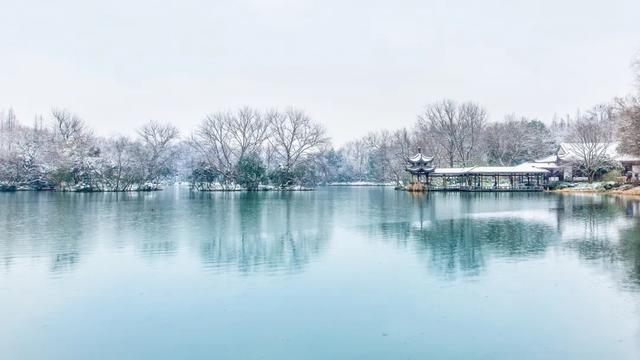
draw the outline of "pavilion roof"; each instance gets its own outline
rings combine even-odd
[[[416,164],[427,164],[432,162],[434,158],[432,157],[427,157],[425,156],[420,152],[415,155],[414,156],[407,159],[409,163]]]
[[[467,167],[465,168],[436,168],[434,172],[432,173],[435,175],[450,175],[454,176],[457,175],[462,175],[466,174],[469,170],[473,169],[473,167]]]
[[[640,161],[640,156],[634,156],[622,153],[618,149],[619,142],[612,142],[608,143],[589,143],[585,144],[575,143],[560,143],[557,153],[557,159],[568,161],[580,159],[580,153],[584,152],[585,147],[598,149],[604,152],[610,158],[617,161]]]
[[[448,175],[452,176],[461,175],[499,175],[522,174],[545,174],[550,171],[543,169],[525,163],[517,166],[481,166],[462,168],[436,168],[432,175]]]
[[[555,154],[551,155],[550,155],[544,158],[534,160],[535,163],[556,163],[558,159],[558,156]]]
[[[534,167],[527,164],[522,164],[517,166],[495,166],[479,167],[475,167],[468,171],[469,174],[498,175],[505,174],[545,174],[550,171],[543,169]]]
[[[536,168],[545,169],[556,169],[559,167],[556,161],[543,162],[541,158],[540,160],[536,160],[533,162],[526,162],[522,164],[521,164],[517,166],[531,166]]]
[[[431,166],[426,166],[414,165],[416,166],[411,166],[406,168],[406,170],[412,173],[429,173],[433,171],[434,171],[435,167]]]

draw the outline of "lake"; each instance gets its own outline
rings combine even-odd
[[[640,353],[640,204],[637,200],[595,195],[566,195],[543,193],[445,193],[413,194],[382,187],[322,187],[313,192],[193,193],[180,188],[151,193],[0,193],[0,359],[552,359],[639,359]]]

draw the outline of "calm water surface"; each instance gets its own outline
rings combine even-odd
[[[639,359],[640,351],[640,204],[634,200],[600,196],[565,196],[553,194],[481,194],[435,193],[419,196],[384,188],[321,188],[314,192],[290,193],[192,193],[182,190],[135,194],[82,194],[32,193],[0,194],[0,359],[339,359]]]

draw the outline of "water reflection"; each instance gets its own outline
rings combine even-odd
[[[298,272],[321,256],[334,236],[333,231],[340,228],[355,228],[358,235],[373,241],[383,240],[415,254],[427,267],[430,272],[448,278],[480,275],[493,260],[514,261],[544,258],[553,249],[578,257],[583,262],[621,274],[621,282],[640,285],[640,200],[593,195],[436,193],[417,195],[383,189],[324,189],[315,192],[303,193],[196,193],[185,191],[167,191],[159,193],[62,194],[54,193],[0,194],[0,265],[8,273],[17,261],[44,262],[51,273],[62,274],[76,270],[91,254],[132,253],[148,262],[169,261],[179,256],[193,256],[206,269],[217,272],[232,271],[241,273]]]
[[[563,196],[559,198],[563,210],[562,215],[563,222],[562,232],[565,248],[569,251],[574,252],[585,262],[602,268],[619,276],[619,280],[626,286],[640,286],[640,222],[639,201],[631,198],[596,196],[598,195],[582,195],[580,196]]]
[[[332,208],[316,194],[245,193],[191,193],[187,191],[168,191],[163,193],[99,194],[19,193],[15,194],[0,194],[0,228],[4,232],[0,240],[0,257],[5,270],[9,271],[16,260],[48,261],[51,273],[64,273],[74,270],[88,254],[107,249],[124,252],[133,251],[148,261],[161,261],[181,254],[198,256],[205,267],[218,271],[235,270],[244,273],[259,271],[300,271],[326,248],[332,227]]]
[[[48,257],[50,270],[55,273],[73,270],[82,259],[82,254],[90,251],[94,244],[94,233],[96,229],[93,219],[99,216],[100,209],[84,194],[66,199],[66,201],[56,202],[54,194],[48,194],[26,193],[22,194],[7,194],[2,197],[2,205],[0,209],[0,227],[2,234],[0,245],[0,253],[6,268],[10,268],[15,257],[32,258],[38,260],[43,257]]]
[[[207,267],[215,270],[233,265],[242,273],[285,270],[293,272],[300,270],[322,251],[327,245],[332,227],[332,208],[328,207],[313,194],[276,193],[267,195],[256,193],[229,194],[221,199],[209,194],[198,194],[197,200],[205,203],[214,200],[209,206],[191,209],[192,212],[200,210],[198,214],[193,213],[191,217],[200,217],[208,226],[198,226],[189,233],[192,239],[196,240],[202,261]]]
[[[419,258],[423,259],[433,273],[451,277],[458,275],[478,275],[493,257],[517,259],[542,256],[550,244],[558,240],[554,218],[548,210],[548,199],[515,198],[508,196],[489,196],[462,194],[431,194],[420,198],[413,198],[405,214],[389,214],[385,217],[390,219],[402,217],[407,219],[373,225],[368,228],[370,237],[379,237],[396,242],[403,247],[410,246]],[[535,201],[530,210],[521,210],[522,201]]]
[[[553,194],[477,194],[435,193],[419,196],[382,188],[328,188],[309,193],[191,193],[187,191],[135,194],[0,194],[0,307],[3,311],[0,339],[1,358],[21,359],[42,358],[42,348],[52,359],[121,358],[124,353],[136,358],[210,358],[212,353],[221,358],[349,358],[545,358],[638,358],[638,305],[640,285],[640,231],[637,201],[601,196],[564,196]]]
[[[466,194],[434,193],[426,195],[409,197],[403,208],[394,205],[393,199],[371,196],[368,205],[377,216],[388,221],[368,224],[366,231],[370,238],[394,242],[398,247],[409,248],[425,263],[431,272],[449,278],[459,276],[473,276],[481,273],[493,258],[514,261],[546,257],[552,248],[575,254],[585,263],[599,266],[618,274],[623,268],[621,281],[626,285],[632,284],[640,285],[640,202],[634,199],[593,195],[511,194]]]

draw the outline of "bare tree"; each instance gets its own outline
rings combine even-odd
[[[313,121],[301,110],[291,108],[283,113],[276,111],[271,111],[266,114],[270,125],[271,135],[269,140],[275,153],[281,162],[282,169],[288,178],[286,182],[292,182],[290,176],[295,168],[300,165],[324,145],[328,143],[325,129],[319,124]]]
[[[99,187],[96,170],[96,160],[99,156],[99,149],[95,143],[95,138],[82,119],[77,115],[66,110],[53,108],[51,112],[53,145],[52,150],[52,164],[56,170],[52,175],[53,181],[59,189],[66,191],[70,190],[97,191]]]
[[[263,145],[268,136],[269,123],[264,119],[262,114],[256,110],[248,107],[243,107],[236,112],[235,116],[231,118],[229,129],[231,136],[234,141],[232,148],[237,162],[243,158],[246,154],[253,153],[261,153]]]
[[[356,180],[360,181],[365,180],[367,176],[368,156],[368,145],[364,139],[357,139],[347,143],[341,147],[340,151],[343,155],[345,159],[347,171],[348,173],[346,177],[352,180]]]
[[[429,125],[422,120],[418,120],[408,134],[408,139],[410,146],[408,150],[409,155],[414,155],[417,149],[420,148],[424,154],[434,157],[434,164],[440,166],[449,166],[449,158],[445,153],[445,148],[441,147],[440,137],[430,130]]]
[[[458,108],[458,131],[459,136],[456,143],[457,152],[463,167],[470,165],[475,161],[479,161],[479,148],[487,118],[485,109],[477,104],[470,102],[461,104]]]
[[[525,161],[529,161],[546,156],[552,153],[555,147],[555,142],[550,132],[544,124],[538,120],[530,119],[523,117],[518,118],[516,115],[511,114],[506,116],[503,122],[493,123],[486,127],[483,135],[484,149],[488,162],[492,164],[505,165],[514,165]]]
[[[632,61],[631,67],[635,74],[636,79],[636,83],[639,91],[640,91],[640,50],[638,50],[635,55]]]
[[[554,141],[558,143],[566,142],[568,137],[572,120],[570,115],[559,116],[555,113],[549,129]]]
[[[0,113],[0,131],[9,131],[15,129],[17,125],[15,112],[14,112],[13,108],[9,108],[8,112],[7,112],[6,116],[1,116],[5,114]]]
[[[84,123],[77,115],[72,113],[65,109],[58,109],[54,108],[51,112],[54,122],[54,133],[64,141],[69,142],[73,140],[79,140],[86,136],[90,131],[87,131]]]
[[[592,182],[597,172],[608,165],[611,161],[609,151],[611,144],[610,131],[607,124],[592,113],[591,115],[578,117],[574,122],[571,127],[569,138],[571,142],[572,152],[575,157],[572,161],[582,170],[587,177],[589,182]]]
[[[138,130],[138,135],[143,145],[142,154],[145,171],[144,181],[151,184],[152,188],[157,188],[162,177],[169,175],[172,168],[173,154],[172,145],[179,135],[177,128],[170,124],[161,124],[155,121],[151,121]]]
[[[0,189],[6,186],[13,187],[29,187],[33,185],[34,189],[38,189],[38,184],[44,184],[44,169],[45,155],[50,145],[45,140],[49,138],[44,137],[28,128],[19,126],[9,127],[0,130],[0,136],[5,139],[0,145],[1,152],[0,153]]]
[[[640,98],[636,97],[629,97],[625,99],[618,99],[617,101],[619,109],[619,118],[618,137],[620,141],[618,148],[619,153],[640,156]]]
[[[459,124],[457,107],[456,103],[451,100],[444,100],[427,106],[422,114],[418,116],[418,123],[424,132],[428,132],[432,134],[437,144],[441,149],[448,165],[453,168],[456,156],[462,136]]]
[[[392,133],[387,130],[382,130],[380,131],[370,132],[364,139],[367,146],[368,153],[367,160],[370,180],[383,181],[388,181],[391,177],[391,173],[394,149],[391,140]]]
[[[201,155],[208,167],[223,177],[225,183],[234,183],[237,174],[235,174],[236,166],[246,155],[251,154],[260,156],[262,152],[264,143],[268,136],[269,123],[259,111],[244,106],[235,112],[218,112],[208,115],[194,134],[190,143]]]
[[[593,107],[587,112],[587,116],[595,121],[601,125],[608,139],[606,140],[609,142],[613,142],[616,137],[616,132],[618,115],[616,112],[616,108],[613,104],[603,103],[604,104],[599,104]]]
[[[629,96],[625,98],[620,98],[616,99],[617,117],[619,121],[617,128],[617,136],[620,141],[618,147],[619,152],[625,154],[640,156],[640,50],[638,50],[635,55],[632,61],[632,69],[636,78],[637,94]]]
[[[423,134],[428,133],[441,150],[448,166],[452,167],[458,161],[462,166],[466,166],[477,160],[476,156],[479,152],[479,145],[481,144],[482,134],[486,121],[486,111],[480,105],[470,102],[458,104],[451,100],[444,100],[427,106],[422,114],[418,116],[418,126]]]
[[[493,123],[487,126],[484,139],[485,143],[485,150],[487,157],[489,163],[501,165],[501,166],[514,164],[523,155],[525,150],[523,145],[525,141],[526,137],[522,127],[518,126],[518,122],[511,115],[506,118],[504,122]]]
[[[391,165],[391,171],[398,187],[401,183],[401,179],[405,173],[405,171],[407,164],[407,159],[412,155],[412,142],[408,130],[404,127],[393,132],[391,136],[391,143],[393,147],[393,151]]]
[[[231,148],[231,137],[230,129],[233,117],[231,113],[225,112],[217,112],[207,116],[192,137],[190,143],[200,154],[207,167],[217,173],[220,173],[227,182],[231,180],[234,163],[233,156],[233,152]]]
[[[142,160],[140,156],[143,152],[140,148],[140,142],[136,143],[124,136],[117,136],[117,137],[105,140],[101,144],[101,162],[100,173],[104,189],[111,191],[127,191],[132,189],[135,184],[139,185],[145,182],[144,173],[140,168]]]

